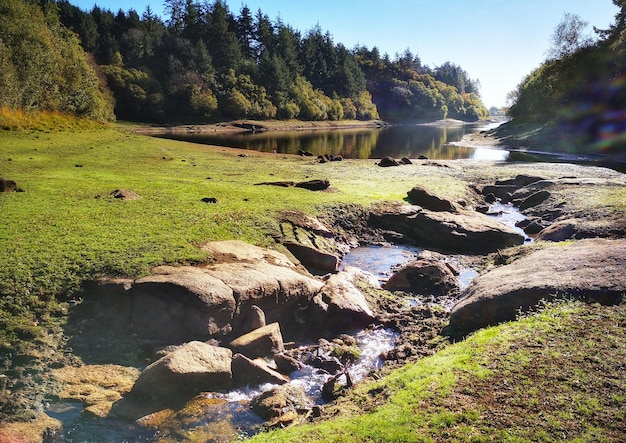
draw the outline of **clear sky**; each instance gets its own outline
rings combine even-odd
[[[382,54],[387,53],[392,57],[408,48],[420,57],[422,63],[434,67],[448,61],[461,66],[472,78],[480,81],[483,101],[487,106],[506,106],[506,97],[527,74],[540,65],[545,58],[554,29],[566,13],[575,14],[592,26],[605,30],[612,22],[617,11],[611,0],[362,0],[226,0],[231,11],[237,16],[244,3],[255,13],[259,9],[273,20],[279,17],[283,22],[304,33],[318,24],[324,32],[329,31],[335,43],[341,43],[350,49],[359,44],[371,48],[377,46]],[[163,14],[163,0],[70,0],[74,5],[89,11],[94,4],[113,11],[135,9],[140,15],[148,4],[156,14]]]

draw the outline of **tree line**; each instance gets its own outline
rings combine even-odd
[[[97,6],[90,11],[83,11],[66,0],[0,0],[2,15],[0,22],[0,97],[0,106],[55,109],[100,119],[108,119],[113,102],[115,117],[126,120],[153,122],[203,122],[242,118],[322,120],[358,119],[367,120],[380,118],[391,121],[424,121],[449,117],[474,121],[489,114],[479,97],[479,84],[460,67],[450,62],[434,68],[422,65],[418,57],[409,50],[392,58],[375,48],[359,47],[351,49],[333,41],[332,35],[317,26],[303,34],[279,19],[272,20],[259,9],[255,14],[245,4],[235,15],[224,1],[165,0],[165,21],[148,7],[141,15],[134,10],[113,12]],[[37,82],[41,91],[58,91],[60,98],[55,101],[32,100],[30,89]],[[80,64],[61,55],[52,63],[42,63],[42,55],[51,49],[68,52],[81,59]],[[82,65],[83,80],[68,84],[69,72],[78,65]],[[23,38],[29,32],[48,35],[49,44],[43,48],[38,37]],[[4,11],[23,18],[17,24]],[[10,99],[5,99],[4,89],[14,91]],[[27,67],[33,72],[30,77],[22,72]]]
[[[516,123],[529,123],[550,128],[555,132],[566,136],[566,142],[582,147],[606,151],[626,151],[626,115],[623,107],[626,102],[626,0],[612,0],[619,10],[610,29],[602,30],[594,28],[595,38],[584,32],[588,24],[575,15],[567,14],[555,29],[548,57],[538,68],[526,76],[509,97],[511,105],[508,113]]]

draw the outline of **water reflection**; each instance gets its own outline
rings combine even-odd
[[[404,157],[415,158],[422,156],[432,159],[441,159],[506,160],[509,152],[502,150],[453,146],[448,143],[459,141],[465,134],[486,129],[487,125],[478,125],[431,126],[427,125],[402,125],[383,128],[371,128],[297,131],[224,134],[188,133],[159,135],[159,137],[221,146],[242,148],[264,152],[274,152],[284,154],[295,154],[299,151],[307,151],[315,155],[340,155],[345,158],[362,159],[378,159],[386,157],[400,158]]]

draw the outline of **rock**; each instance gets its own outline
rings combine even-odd
[[[134,332],[140,336],[155,341],[174,343],[197,339],[206,340],[214,336],[226,335],[232,328],[231,324],[236,308],[236,303],[232,289],[222,281],[212,276],[203,269],[190,266],[161,266],[153,269],[153,274],[136,281],[132,288],[133,302],[132,322]]]
[[[573,238],[578,231],[579,221],[575,219],[569,219],[556,222],[543,229],[538,233],[537,240],[546,241],[559,242]]]
[[[400,162],[405,165],[409,165],[414,163],[409,159],[409,158],[403,157]]]
[[[187,399],[201,392],[210,391],[224,391],[230,389],[232,385],[232,376],[231,367],[232,353],[229,349],[213,346],[197,341],[193,341],[182,346],[173,352],[146,367],[139,377],[132,389],[133,393],[176,401]]]
[[[228,346],[235,352],[240,353],[250,358],[264,357],[284,351],[284,345],[279,323],[273,323],[248,333],[232,341]]]
[[[259,359],[252,360],[243,355],[238,353],[233,356],[232,364],[233,384],[235,388],[247,386],[257,386],[264,383],[278,384],[280,385],[288,382],[287,378],[275,370],[269,367],[265,361]]]
[[[246,332],[245,316],[254,304],[265,312],[266,323],[280,322],[284,329],[289,334],[300,327],[294,317],[294,312],[307,305],[309,301],[319,290],[324,284],[308,275],[296,271],[294,267],[287,267],[279,266],[262,261],[256,262],[244,262],[222,263],[207,266],[203,269],[215,278],[220,280],[232,290],[237,306],[232,323],[233,332],[240,334]]]
[[[128,189],[115,189],[117,190],[112,191],[110,195],[117,199],[126,200],[137,200],[143,198],[137,194],[133,191]]]
[[[497,185],[502,185],[506,186],[511,185],[520,188],[528,185],[535,182],[540,181],[545,179],[538,176],[533,176],[524,174],[520,174],[514,178],[502,180],[499,180],[494,183]]]
[[[489,194],[486,194],[484,199],[485,201],[486,202],[491,204],[496,202],[497,201],[497,197],[492,193],[487,193]],[[488,208],[487,209],[488,211]]]
[[[278,181],[274,182],[266,182],[256,183],[255,185],[259,186],[262,185],[274,186],[283,187],[293,187],[297,184],[296,183],[292,181]]]
[[[283,414],[288,411],[294,411],[309,410],[313,407],[313,403],[302,387],[290,384],[286,384],[267,391],[254,398],[251,402],[251,407],[254,413],[266,420],[270,420]]]
[[[0,177],[0,192],[16,192],[18,189],[17,183],[13,180],[7,179]]]
[[[274,355],[274,361],[279,372],[283,374],[290,374],[303,368],[303,364],[294,358],[283,353],[279,353]]]
[[[378,166],[382,167],[386,167],[399,166],[400,164],[398,161],[390,157],[386,157],[382,159],[379,161]]]
[[[316,273],[320,273],[337,272],[341,260],[336,255],[322,251],[316,248],[292,242],[285,242],[283,243],[292,254],[310,271]]]
[[[266,319],[265,314],[262,309],[255,305],[252,305],[248,311],[244,316],[243,314],[244,322],[242,327],[242,331],[246,333],[266,326]]]
[[[420,186],[416,186],[407,193],[410,200],[416,205],[420,206],[425,209],[438,212],[446,211],[449,212],[456,212],[456,208],[454,204],[448,200],[443,199]]]
[[[355,285],[355,278],[357,274],[347,270],[331,276],[318,294],[313,298],[310,321],[314,330],[340,332],[365,327],[373,321],[374,315],[361,291]]]
[[[204,203],[211,204],[216,204],[218,203],[218,199],[214,197],[205,197],[200,200]]]
[[[334,238],[334,232],[327,226],[316,218],[303,213],[299,211],[282,211],[281,216],[282,220],[290,223],[294,226],[300,227],[326,238]]]
[[[387,204],[376,207],[372,210],[369,221],[371,226],[398,232],[413,238],[418,245],[427,246],[441,251],[476,254],[488,253],[512,246],[524,244],[524,236],[512,228],[484,215],[477,212],[464,210],[457,213],[427,211],[416,206]]]
[[[258,262],[266,262],[270,264],[287,268],[295,268],[295,265],[283,254],[274,250],[261,248],[239,240],[226,240],[224,241],[210,242],[201,246],[201,250],[210,253],[214,261],[222,263],[239,262],[253,263]]]
[[[383,286],[383,288],[391,291],[405,291],[424,295],[443,296],[459,290],[460,285],[458,279],[449,267],[443,261],[432,258],[423,258],[411,262],[405,265],[388,280]]]
[[[519,204],[519,208],[521,212],[532,207],[536,206],[540,204],[546,200],[551,196],[550,192],[546,191],[547,190],[543,190],[534,193],[527,197]]]
[[[519,186],[509,185],[487,185],[482,187],[481,193],[485,196],[492,194],[498,199],[499,199],[504,203],[508,203],[511,198],[511,194],[517,190]]]
[[[491,271],[476,278],[463,293],[463,297],[453,308],[450,317],[450,326],[452,331],[466,333],[505,321],[514,320],[519,311],[527,311],[538,304],[542,299],[549,300],[559,297],[570,297],[607,304],[620,303],[626,290],[626,240],[587,239],[564,245],[556,245],[534,252],[511,263]]]
[[[296,183],[294,187],[315,191],[325,190],[325,189],[329,188],[330,184],[329,180],[321,180],[317,179],[303,182]]]

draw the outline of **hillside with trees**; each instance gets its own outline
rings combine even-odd
[[[83,50],[76,35],[61,24],[54,4],[44,2],[41,7],[32,2],[20,0],[0,0],[0,108],[17,109],[25,111],[38,110],[58,111],[99,120],[110,120],[113,116],[113,97],[104,89],[94,70],[94,64]]]
[[[335,120],[346,119],[404,121],[429,121],[448,117],[474,121],[489,114],[480,100],[477,81],[471,80],[462,67],[449,63],[430,69],[408,50],[393,59],[386,54],[381,56],[377,48],[347,48],[318,26],[304,33],[277,19],[272,20],[260,10],[254,13],[245,5],[235,15],[223,0],[196,2],[189,0],[165,0],[166,19],[159,17],[148,7],[140,14],[133,10],[115,12],[96,6],[90,11],[83,11],[66,0],[55,2],[33,2],[21,0],[1,0],[2,18],[0,25],[0,107],[55,110],[103,120],[111,118],[111,103],[115,103],[115,117],[123,120],[153,122],[190,122],[199,123],[242,118],[268,119]]]
[[[513,120],[499,129],[496,135],[529,145],[567,152],[597,152],[623,156],[626,152],[626,115],[624,109],[626,94],[625,70],[626,66],[626,0],[612,0],[620,9],[612,26],[606,30],[595,29],[596,39],[585,33],[587,24],[574,15],[567,14],[555,30],[548,58],[542,65],[527,76],[510,96],[511,105],[509,113]]]

